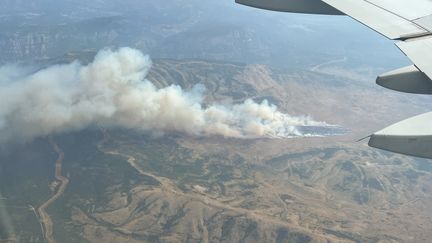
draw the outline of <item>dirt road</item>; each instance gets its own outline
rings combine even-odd
[[[40,222],[43,227],[42,227],[44,238],[47,243],[56,243],[56,241],[53,237],[53,223],[51,218],[46,211],[46,209],[60,197],[62,196],[69,182],[69,179],[61,175],[62,169],[62,163],[64,159],[64,153],[58,145],[51,139],[50,142],[53,148],[58,155],[55,166],[55,178],[59,183],[56,191],[47,201],[37,208],[37,213]]]

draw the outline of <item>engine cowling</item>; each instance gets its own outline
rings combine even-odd
[[[381,75],[377,78],[376,83],[381,86],[394,90],[402,92],[420,94],[432,94],[432,82],[425,74],[420,71],[413,65],[407,67],[401,68]]]
[[[432,152],[431,148],[432,140],[432,128],[431,124],[432,118],[432,112],[431,112],[413,117],[390,126],[372,135],[369,141],[369,146],[393,152],[425,158],[432,158]]]

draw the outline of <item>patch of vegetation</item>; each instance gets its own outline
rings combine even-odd
[[[321,159],[322,160],[327,160],[333,157],[335,153],[343,149],[339,148],[325,148],[323,149],[318,149],[297,153],[292,153],[284,154],[280,156],[278,156],[267,161],[266,164],[268,164],[277,169],[281,169],[287,165],[287,162],[292,161],[305,160],[305,158],[313,157],[317,157]]]
[[[363,205],[361,204],[366,204],[370,200],[368,191],[367,190],[363,190],[359,192],[356,192],[353,196],[353,200],[357,202],[358,204]]]
[[[0,200],[0,206],[5,213],[9,216],[11,227],[3,226],[5,218],[0,219],[0,227],[5,231],[1,233],[0,238],[6,238],[11,234],[13,229],[17,233],[20,241],[25,242],[30,242],[30,239],[41,239],[43,238],[38,220],[29,205],[36,208],[51,196],[51,192],[48,186],[53,179],[54,169],[54,164],[57,156],[46,139],[38,139],[33,142],[26,145],[17,146],[10,149],[8,153],[0,154],[0,196],[6,199]]]
[[[280,243],[299,242],[305,243],[307,242],[311,242],[312,240],[312,238],[310,236],[296,232],[290,232],[288,229],[284,228],[279,228],[281,229],[278,229],[276,233],[277,233],[276,243]]]
[[[380,191],[384,191],[384,187],[383,189],[381,182],[378,179],[374,178],[369,178],[366,182],[365,180],[364,187],[367,187],[375,189]]]

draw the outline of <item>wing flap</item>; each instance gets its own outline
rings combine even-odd
[[[385,36],[391,39],[399,39],[404,36],[417,36],[426,34],[429,32],[414,23],[385,9],[364,0],[323,0],[323,1],[348,15]]]
[[[396,15],[408,20],[414,20],[428,15],[432,13],[432,2],[429,0],[409,0],[411,1],[403,0],[364,0],[364,1],[395,14]]]
[[[432,37],[425,37],[423,38],[419,38],[397,43],[396,44],[413,62],[417,68],[427,75],[432,80],[432,55],[429,54],[432,53]]]
[[[414,20],[414,22],[423,28],[429,30],[427,31],[432,32],[432,15],[430,15]]]

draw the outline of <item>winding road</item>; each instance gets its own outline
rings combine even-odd
[[[295,224],[272,217],[258,210],[252,210],[234,206],[228,204],[217,200],[207,195],[192,193],[186,193],[180,190],[174,182],[167,178],[155,175],[151,173],[145,172],[143,168],[137,163],[137,160],[134,156],[122,153],[117,150],[104,150],[103,144],[109,139],[109,135],[105,129],[101,129],[103,136],[102,140],[99,142],[98,147],[101,152],[110,155],[119,156],[125,158],[128,164],[136,170],[139,174],[153,178],[160,183],[159,187],[151,189],[156,193],[171,193],[179,197],[183,197],[195,202],[200,202],[205,205],[224,211],[227,210],[238,213],[239,215],[243,215],[267,223],[281,226],[297,230],[299,233],[304,231],[301,227]],[[130,232],[121,228],[115,228],[125,234],[131,234]],[[327,235],[328,239],[333,240],[332,236]],[[276,198],[280,198],[277,194]],[[284,208],[287,212],[288,209]]]
[[[334,64],[346,62],[347,61],[347,57],[345,57],[338,59],[329,61],[322,63],[319,64],[311,68],[310,71],[315,72],[322,73],[321,68]]]
[[[62,163],[64,159],[64,153],[60,147],[55,143],[53,139],[50,139],[50,142],[53,148],[58,155],[55,166],[55,178],[59,183],[56,192],[44,203],[36,209],[37,215],[39,220],[42,227],[42,232],[46,243],[57,243],[53,236],[53,223],[51,218],[46,211],[46,209],[60,197],[62,196],[70,180],[66,177],[62,176]]]

